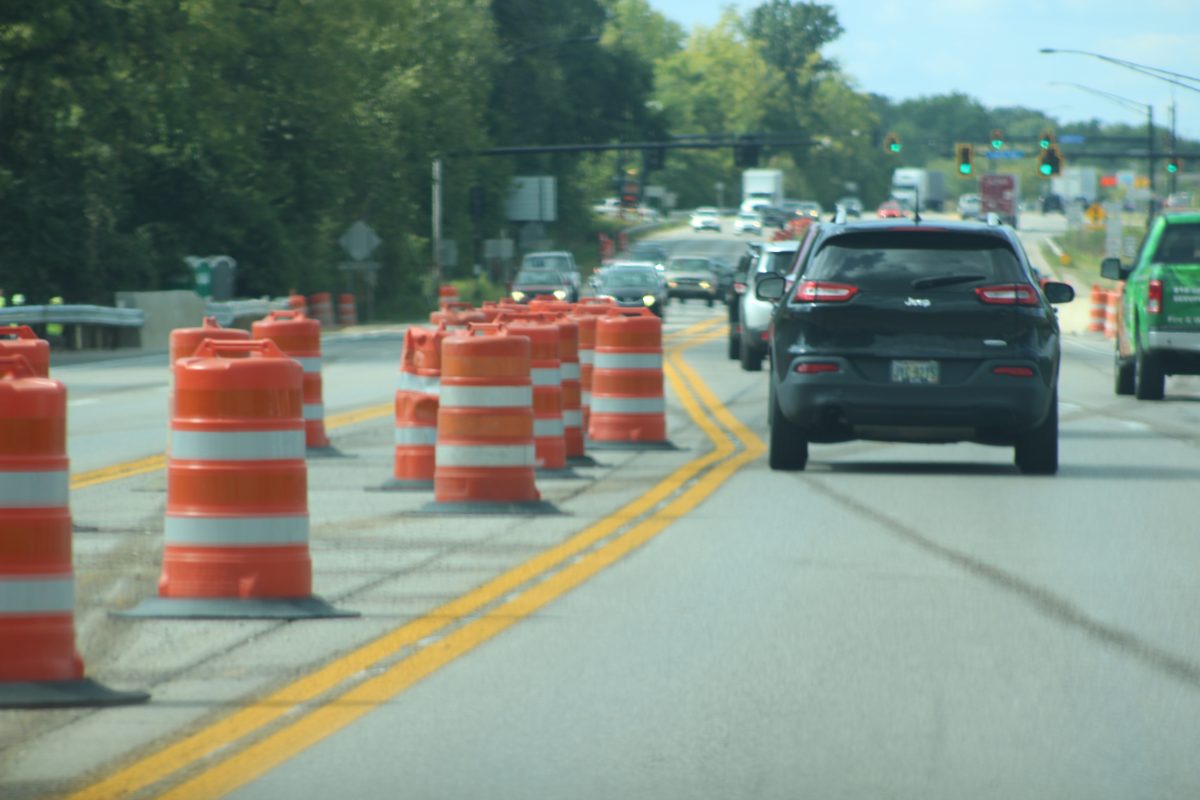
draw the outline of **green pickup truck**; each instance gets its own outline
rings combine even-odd
[[[1102,261],[1101,274],[1107,278],[1126,281],[1117,328],[1115,362],[1115,393],[1150,400],[1163,399],[1166,374],[1200,374],[1200,211],[1166,213],[1155,218],[1132,266],[1125,266],[1116,258]]]

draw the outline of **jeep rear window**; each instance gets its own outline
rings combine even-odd
[[[872,232],[837,236],[827,241],[810,261],[801,280],[817,280],[849,284],[864,289],[910,291],[916,280],[949,276],[978,276],[978,280],[968,280],[953,286],[968,288],[991,284],[1024,282],[1028,280],[1015,253],[1007,243],[998,237],[967,234],[922,232]]]
[[[1164,229],[1154,257],[1155,263],[1172,264],[1191,264],[1200,263],[1200,224],[1194,223],[1168,224]]]

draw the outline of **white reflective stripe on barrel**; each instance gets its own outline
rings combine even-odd
[[[533,368],[531,371],[531,383],[535,386],[539,387],[558,386],[561,384],[560,370],[557,368]]]
[[[581,391],[581,407],[590,407],[590,405],[592,394],[590,391]]]
[[[432,446],[436,444],[437,435],[436,426],[406,426],[394,428],[394,444],[398,446],[418,446],[423,445]]]
[[[309,537],[309,516],[263,517],[240,517],[218,516],[213,517],[179,516],[167,514],[164,525],[165,540],[166,544],[233,547],[296,545],[306,544]]]
[[[0,471],[0,508],[49,508],[64,507],[68,506],[69,490],[69,476],[67,471]]]
[[[322,403],[312,404],[306,403],[303,407],[303,419],[306,421],[320,421],[324,419],[324,407]]]
[[[405,391],[429,394],[438,394],[440,385],[440,377],[426,377],[402,371],[398,373],[396,384],[396,391]]]
[[[582,412],[579,410],[563,410],[563,420],[565,428],[578,428],[582,427]]]
[[[546,419],[534,419],[534,438],[561,437],[564,433],[564,420],[560,417]]]
[[[662,356],[660,352],[650,353],[617,353],[597,352],[594,366],[595,370],[610,369],[662,369]]]
[[[301,365],[305,373],[321,373],[322,359],[320,356],[312,357],[304,357],[290,356]]]
[[[74,580],[73,576],[0,578],[0,615],[20,614],[74,613]]]
[[[435,454],[435,462],[438,467],[533,467],[535,463],[535,449],[533,445],[460,445],[438,444]]]
[[[563,362],[561,369],[562,381],[579,380],[581,375],[579,362]]]
[[[609,413],[622,414],[640,414],[661,413],[665,412],[665,402],[663,396],[653,397],[626,397],[598,396],[591,400],[591,410],[592,415]]]
[[[579,349],[579,363],[582,365],[590,365],[594,363],[594,349]]]
[[[214,432],[183,430],[172,430],[169,453],[172,459],[229,461],[303,459],[306,455],[305,432],[302,427],[294,430],[268,431]]]
[[[439,404],[443,408],[467,408],[478,407],[495,408],[532,407],[532,386],[468,386],[442,385]]]

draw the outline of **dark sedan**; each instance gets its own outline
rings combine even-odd
[[[661,272],[652,263],[617,262],[607,267],[599,273],[594,282],[596,296],[613,298],[620,306],[633,307],[648,307],[661,318],[665,319],[665,307],[668,301],[667,289]]]
[[[809,442],[838,442],[858,439],[928,443],[966,441],[1014,447],[1016,467],[1029,474],[1054,474],[1058,464],[1058,407],[1059,329],[1052,303],[1069,301],[1075,294],[1067,283],[1040,284],[1011,228],[955,221],[933,225],[899,221],[824,225],[802,262],[793,286],[782,276],[765,275],[756,284],[756,296],[777,303],[771,327],[772,366],[769,387],[769,464],[773,469],[794,470],[806,467]]]

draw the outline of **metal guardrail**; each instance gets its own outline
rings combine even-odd
[[[0,324],[43,324],[50,323],[111,326],[141,328],[145,321],[144,312],[140,309],[119,308],[90,305],[48,305],[40,306],[22,305],[0,308]]]
[[[232,325],[238,319],[251,317],[256,318],[263,318],[272,310],[285,310],[289,308],[287,298],[267,299],[263,299],[222,302],[208,302],[205,311],[205,315],[214,317],[219,324],[227,327]]]

